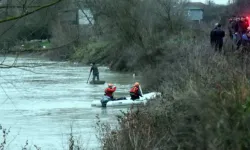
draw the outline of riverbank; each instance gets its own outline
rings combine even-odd
[[[163,61],[155,67],[153,66],[144,73],[144,83],[148,83],[151,88],[157,89],[163,93],[163,97],[152,100],[147,106],[135,107],[123,115],[118,117],[119,129],[114,129],[108,124],[100,124],[99,127],[104,138],[102,137],[103,149],[168,149],[172,150],[179,149],[185,149],[189,150],[196,149],[226,149],[230,150],[239,149],[248,149],[250,145],[248,138],[250,134],[249,129],[250,110],[249,99],[250,95],[249,80],[249,67],[244,71],[242,68],[242,63],[239,58],[239,54],[231,53],[229,48],[231,44],[225,43],[224,51],[227,51],[226,55],[222,53],[215,53],[208,41],[204,38],[203,40],[199,39],[190,40],[172,41],[173,44],[167,46],[172,48],[167,51],[168,55],[165,55]]]

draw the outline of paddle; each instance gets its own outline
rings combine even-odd
[[[139,84],[139,89],[141,93],[142,97],[143,95],[143,93],[140,85]],[[135,82],[135,73],[133,73],[133,82]]]
[[[90,72],[87,82],[88,83],[90,76],[92,72]]]
[[[143,97],[143,94],[140,84],[139,87],[140,92],[141,90],[141,94]]]

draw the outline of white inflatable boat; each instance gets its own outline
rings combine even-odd
[[[146,104],[146,102],[150,99],[157,97],[155,96],[160,96],[161,94],[157,92],[150,92],[152,93],[143,94],[143,97],[139,97],[141,98],[133,101],[130,97],[125,97],[127,98],[123,100],[119,100],[109,101],[107,102],[106,107],[122,106],[130,105],[135,104]],[[102,107],[102,105],[101,100],[94,100],[93,102],[92,100],[91,106],[94,107]]]

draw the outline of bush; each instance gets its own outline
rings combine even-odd
[[[113,130],[109,124],[98,124],[100,128],[99,132],[103,133],[101,140],[103,144],[103,149],[184,149],[188,150],[199,149],[225,149],[229,150],[242,149],[249,149],[250,143],[248,139],[250,135],[249,128],[250,115],[249,111],[250,97],[248,82],[237,55],[230,53],[225,56],[221,54],[214,53],[206,41],[190,39],[186,39],[190,33],[178,40],[168,40],[163,44],[164,56],[158,65],[152,65],[143,73],[144,77],[143,83],[147,83],[149,89],[156,89],[163,93],[163,97],[152,100],[147,106],[143,106],[131,109],[118,118],[119,126]]]

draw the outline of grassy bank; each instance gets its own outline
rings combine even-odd
[[[249,139],[250,134],[249,130],[250,116],[249,106],[250,102],[249,83],[246,73],[242,71],[240,60],[237,55],[229,52],[225,55],[214,53],[206,41],[200,39],[194,40],[186,40],[171,41],[171,44],[167,44],[173,51],[164,56],[161,62],[156,66],[151,66],[144,73],[144,83],[151,85],[150,88],[157,89],[163,93],[163,97],[151,101],[147,106],[143,106],[136,108],[131,108],[131,110],[118,118],[119,127],[115,130],[108,124],[98,124],[101,140],[103,144],[103,149],[177,149],[184,149],[188,150],[201,149],[215,149],[222,150],[249,149],[250,144]]]

